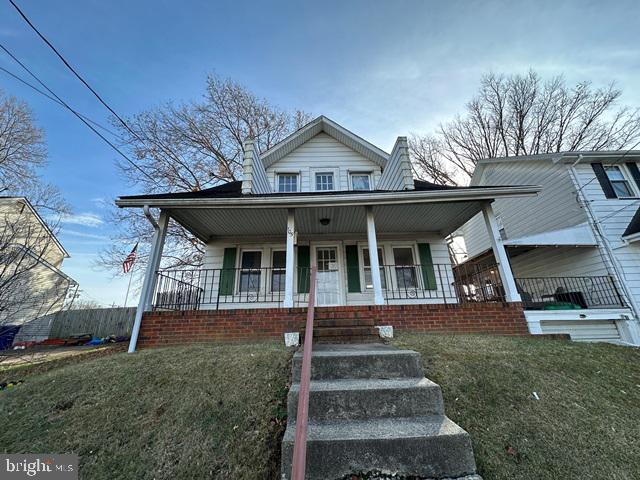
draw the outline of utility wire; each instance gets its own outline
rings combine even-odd
[[[143,144],[146,144],[145,140],[141,138],[113,108],[99,95],[54,46],[35,26],[13,0],[9,0],[13,7],[17,10],[20,15],[36,34],[45,42],[64,64],[90,91],[100,102],[104,107],[108,109],[130,134],[134,136],[137,140]],[[179,161],[181,160],[178,155],[167,147],[160,144],[155,145],[172,157]]]
[[[17,75],[1,66],[0,67],[0,71],[2,71],[16,80],[29,87],[38,93],[42,95],[60,106],[64,107],[64,104],[62,103],[54,97],[50,95],[36,86]],[[117,134],[106,127],[91,119],[85,115],[80,114],[84,119],[107,132],[122,141],[123,141]]]
[[[117,147],[86,120],[75,110],[71,107],[54,92],[23,63],[2,44],[0,42],[0,48],[6,53],[26,71],[62,105],[71,112],[89,128],[121,156],[130,164],[139,171],[157,186],[160,186],[158,182],[134,162]]]

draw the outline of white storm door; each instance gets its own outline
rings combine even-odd
[[[336,247],[316,247],[316,253],[317,271],[316,302],[318,306],[325,306],[338,305],[340,298],[340,281]]]

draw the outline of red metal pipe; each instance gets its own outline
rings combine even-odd
[[[294,445],[291,480],[304,480],[305,473],[307,438],[308,416],[309,396],[311,372],[311,364],[315,299],[316,271],[316,267],[312,265],[310,273],[310,285],[303,354],[300,382]]]

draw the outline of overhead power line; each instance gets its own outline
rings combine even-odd
[[[89,84],[54,46],[37,28],[29,19],[26,15],[17,5],[13,0],[9,0],[10,2],[20,15],[30,27],[45,43],[58,57],[64,64],[89,90],[100,102],[123,126],[131,135],[144,145],[146,141],[137,134],[128,124]],[[168,155],[181,162],[179,155],[164,145],[160,144],[154,145],[161,149]]]
[[[71,112],[106,143],[130,164],[156,185],[159,185],[159,183],[125,154],[115,145],[94,127],[78,112],[71,107],[61,98],[54,92],[34,73],[2,44],[0,42],[0,48],[6,53],[28,73],[63,106]]]
[[[27,86],[60,106],[65,108],[64,104],[57,99],[26,80],[1,66],[0,67],[0,71],[2,71],[16,80]],[[96,126],[102,129],[115,137],[121,139],[116,133],[106,127],[84,115],[79,113],[84,119]]]

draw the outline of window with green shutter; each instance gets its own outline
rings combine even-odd
[[[310,279],[310,246],[297,246],[297,273],[298,293],[309,293]]]
[[[358,254],[358,249],[357,245],[345,245],[347,271],[348,289],[349,293],[357,293],[361,292],[360,277]]]
[[[436,280],[430,247],[429,243],[418,243],[418,251],[420,259],[424,285],[426,290],[437,290],[437,285]]]
[[[223,263],[223,267],[221,272],[219,288],[219,295],[233,295],[235,279],[236,253],[237,249],[233,247],[224,249]]]

